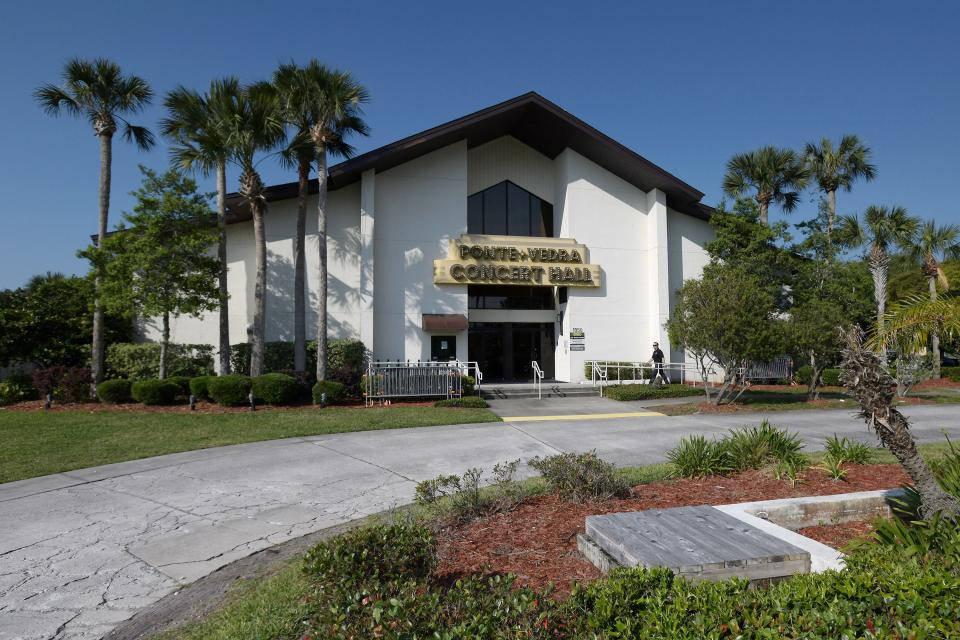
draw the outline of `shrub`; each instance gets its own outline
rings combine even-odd
[[[824,386],[842,386],[840,379],[841,370],[837,368],[827,368],[829,369],[824,369],[821,378]]]
[[[565,500],[583,502],[608,499],[612,497],[626,494],[630,488],[618,474],[613,464],[601,460],[594,451],[586,453],[565,453],[543,458],[536,457],[529,461],[529,465],[540,473],[546,481],[550,490],[556,492]]]
[[[941,367],[941,377],[946,378],[952,381],[956,382],[960,382],[960,366],[953,367]]]
[[[101,383],[97,386],[97,396],[102,402],[114,404],[125,403],[131,401],[131,381],[123,379],[116,379],[114,380],[108,380]]]
[[[949,451],[941,459],[933,460],[928,463],[938,483],[947,493],[960,498],[960,448],[956,447],[948,438]],[[906,522],[918,521],[922,520],[920,493],[912,486],[904,486],[904,496],[892,500],[892,507],[893,513]]]
[[[800,452],[803,446],[801,439],[797,434],[789,434],[785,431],[772,426],[767,420],[763,420],[759,426],[732,430],[720,442],[732,470],[740,471],[760,468],[768,464],[779,462],[787,462],[796,463],[805,459]]]
[[[9,376],[0,383],[0,406],[17,403],[28,400],[36,399],[37,395],[36,389],[34,388],[31,376],[17,373]]]
[[[185,397],[190,395],[190,384],[191,378],[188,376],[171,376],[166,378],[166,380],[175,384],[180,388],[180,393],[177,394]]]
[[[674,465],[676,475],[683,477],[701,477],[726,473],[732,470],[725,450],[721,443],[715,440],[708,440],[703,435],[695,434],[681,439],[678,445],[667,452],[667,459]]]
[[[189,385],[189,392],[199,400],[209,400],[210,398],[208,390],[208,385],[210,380],[217,376],[200,376],[191,379]]]
[[[271,373],[256,377],[251,380],[251,388],[256,399],[261,402],[274,405],[286,405],[297,401],[300,395],[301,388],[293,377],[279,373]]]
[[[180,386],[175,383],[168,380],[141,380],[133,383],[131,387],[131,395],[134,400],[148,406],[173,404],[181,392]]]
[[[452,398],[439,400],[434,403],[434,407],[478,408],[488,408],[489,406],[487,402],[482,398],[478,396],[465,396],[460,398]]]
[[[349,339],[328,339],[328,356],[327,379],[343,383],[350,390],[354,390],[359,384],[366,367],[366,349],[362,341]],[[264,373],[288,373],[294,370],[294,348],[292,342],[277,341],[266,343],[264,349]],[[250,360],[250,344],[243,343],[231,346],[231,367],[234,372],[249,372]],[[316,341],[311,341],[306,344],[306,371],[310,383],[315,382],[316,360]]]
[[[427,577],[435,564],[434,543],[432,535],[426,527],[411,523],[388,524],[360,528],[320,543],[307,552],[304,561],[304,571],[311,578],[321,583],[334,584],[353,589],[365,585],[400,580],[415,580]]]
[[[156,379],[159,375],[160,344],[156,343],[115,343],[108,346],[106,352],[106,364],[108,376],[134,380]],[[167,377],[183,376],[192,377],[214,374],[213,363],[214,346],[199,344],[172,344],[168,346],[167,363]]]
[[[210,399],[223,406],[243,406],[249,402],[248,395],[251,389],[251,381],[249,377],[240,375],[225,375],[227,376],[210,377],[207,383],[207,392]]]
[[[604,395],[611,399],[621,401],[630,401],[661,398],[671,398],[703,396],[705,391],[691,386],[678,384],[666,385],[659,387],[649,384],[631,384],[627,385],[612,385],[604,387]]]
[[[476,380],[473,376],[463,375],[461,378],[461,392],[463,396],[469,396],[475,394]]]
[[[312,399],[315,404],[319,404],[322,399],[322,395],[326,393],[326,400],[327,404],[338,404],[343,402],[346,397],[346,388],[344,384],[333,380],[317,381],[312,390]]]
[[[92,379],[90,368],[56,366],[34,371],[32,376],[33,386],[41,397],[51,394],[59,401],[67,403],[76,403],[89,402]]]
[[[850,440],[846,437],[839,438],[835,433],[834,436],[827,438],[825,442],[825,449],[827,454],[838,460],[842,460],[857,464],[868,464],[873,459],[873,449],[861,442]]]
[[[811,381],[813,373],[813,367],[810,365],[804,365],[797,368],[794,373],[794,377],[797,383],[803,385],[809,385]]]
[[[479,468],[468,469],[463,475],[443,475],[418,483],[415,492],[415,501],[422,506],[435,506],[442,500],[441,506],[449,508],[450,515],[461,521],[511,509],[518,504],[522,496],[521,487],[513,480],[520,459],[494,466],[491,486],[482,489],[483,470]]]

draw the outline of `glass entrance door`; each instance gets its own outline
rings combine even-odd
[[[486,381],[531,381],[533,376],[532,361],[537,361],[546,378],[552,379],[554,375],[553,333],[553,323],[471,323],[469,327],[468,340],[469,359],[477,361]]]

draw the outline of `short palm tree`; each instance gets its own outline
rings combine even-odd
[[[229,150],[227,158],[241,170],[238,192],[249,205],[252,213],[255,249],[255,261],[254,312],[251,342],[250,375],[257,376],[263,374],[264,362],[266,310],[266,244],[264,219],[268,208],[264,184],[257,168],[259,160],[256,155],[277,149],[283,142],[285,134],[276,93],[269,84],[257,83],[243,88],[229,104],[223,118],[225,147]]]
[[[889,267],[889,251],[892,246],[907,246],[917,227],[917,220],[902,207],[871,206],[865,211],[862,222],[855,216],[842,216],[839,221],[838,232],[840,243],[847,246],[868,246],[868,262],[874,285],[874,295],[876,307],[877,332],[882,334],[887,297],[887,287]]]
[[[154,145],[154,138],[149,129],[130,123],[125,116],[139,113],[152,101],[153,93],[147,81],[137,76],[124,76],[118,64],[103,58],[88,60],[73,58],[66,63],[62,72],[63,85],[44,84],[34,92],[34,97],[46,113],[56,116],[63,114],[84,118],[91,124],[100,144],[99,212],[98,247],[107,235],[111,181],[112,155],[112,139],[118,128],[122,126],[124,139],[145,151]],[[101,382],[104,372],[104,320],[100,289],[100,279],[97,275],[92,336],[91,371],[94,384]]]
[[[302,68],[292,63],[281,65],[274,74],[274,85],[279,93],[284,120],[294,129],[291,141],[283,156],[288,165],[296,168],[298,176],[298,207],[297,232],[294,247],[295,281],[295,368],[302,371],[306,365],[305,241],[306,207],[310,171],[315,162],[318,169],[318,240],[319,248],[317,358],[317,379],[325,380],[327,363],[327,251],[326,228],[327,163],[329,156],[350,157],[354,149],[345,140],[351,134],[367,135],[368,129],[362,118],[362,106],[368,99],[366,89],[357,83],[348,73],[330,69],[316,60],[311,60]]]
[[[936,303],[938,299],[938,284],[946,291],[950,286],[941,264],[942,260],[960,257],[960,228],[956,225],[938,225],[931,220],[923,224],[911,239],[907,248],[909,254],[920,266],[928,282],[929,298],[931,303]],[[938,327],[933,325],[930,331],[930,345],[933,358],[933,377],[940,378],[940,343]]]
[[[836,203],[836,193],[840,188],[850,192],[854,181],[861,178],[869,182],[876,176],[876,167],[870,162],[871,150],[861,142],[856,135],[849,134],[842,137],[838,146],[834,148],[832,140],[824,137],[819,144],[811,143],[806,144],[804,155],[806,164],[819,189],[828,197],[828,218],[827,233],[829,238],[832,233],[837,214]]]
[[[230,156],[225,121],[225,115],[233,112],[234,105],[241,93],[240,81],[232,76],[211,82],[208,92],[204,95],[181,86],[168,93],[165,103],[168,114],[161,122],[161,131],[173,141],[171,156],[173,162],[188,171],[197,171],[206,176],[215,173],[217,190],[219,283],[219,371],[222,376],[230,373],[229,299],[227,274],[226,197],[226,165]]]
[[[771,204],[779,204],[785,212],[793,211],[799,202],[799,192],[807,185],[808,173],[800,157],[792,150],[766,146],[750,152],[736,155],[729,160],[723,182],[723,191],[733,199],[751,194],[759,206],[761,224],[768,224],[768,211]]]

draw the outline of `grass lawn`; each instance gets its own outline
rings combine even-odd
[[[499,421],[498,417],[487,409],[418,407],[352,408],[330,407],[322,410],[311,408],[281,411],[262,410],[252,413],[197,414],[183,413],[147,413],[104,411],[91,412],[67,411],[46,413],[42,412],[0,411],[0,483],[87,467],[177,452],[256,441],[302,436],[385,429]]]

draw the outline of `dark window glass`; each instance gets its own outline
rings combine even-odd
[[[532,287],[493,285],[468,285],[468,308],[473,309],[543,310],[554,310],[554,299],[552,287]]]
[[[528,192],[511,183],[507,183],[508,185],[507,193],[508,197],[508,235],[531,236],[530,215],[531,202],[532,197]]]
[[[468,197],[468,232],[496,235],[508,235],[542,237],[553,237],[553,206],[509,181],[505,181]]]
[[[468,197],[468,233],[475,234],[483,234],[483,193],[481,192]]]
[[[568,300],[568,291],[567,287],[558,287],[558,304],[565,304]]]
[[[505,182],[494,186],[483,192],[484,226],[484,233],[495,235],[504,235],[508,234],[507,219],[507,183]]]

